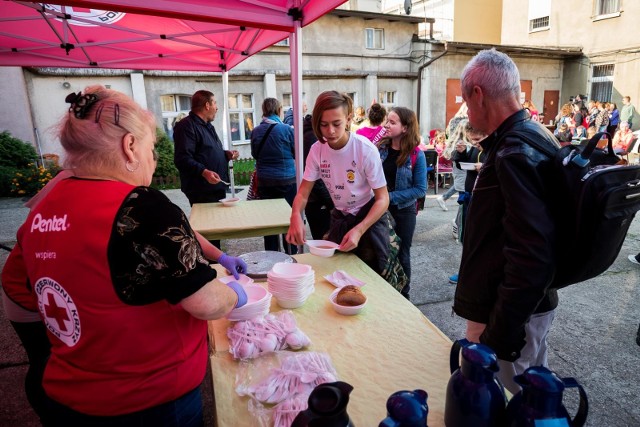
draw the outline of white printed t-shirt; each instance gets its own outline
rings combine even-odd
[[[342,212],[355,215],[373,196],[373,190],[387,186],[378,149],[365,137],[350,132],[349,140],[345,146],[338,150],[332,149],[328,143],[317,142],[312,145],[306,163],[303,179],[311,182],[322,179],[329,191],[336,208]]]

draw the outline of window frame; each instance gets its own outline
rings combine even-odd
[[[388,110],[398,105],[398,101],[397,97],[398,93],[397,91],[388,91],[380,90],[378,93],[378,100],[377,102]],[[390,94],[392,99],[389,103]]]
[[[235,97],[237,108],[231,108],[232,103],[229,103],[229,136],[232,146],[236,146],[247,145],[251,143],[251,134],[252,128],[247,135],[245,131],[245,117],[249,113],[254,129],[256,125],[255,104],[255,98],[253,93],[229,93],[228,98]],[[234,133],[231,129],[231,116],[238,113],[238,131],[240,138],[235,140],[233,138]],[[244,97],[247,96],[251,98],[251,106],[249,107],[244,106]]]
[[[622,0],[594,0],[593,7],[593,15],[592,20],[595,21],[606,19],[613,18],[621,16],[622,4]],[[605,2],[614,4],[616,11],[612,12],[603,13]]]
[[[615,72],[615,63],[602,63],[600,64],[592,64],[591,76],[589,90],[588,98],[603,102],[611,102],[613,94],[613,87]],[[594,94],[594,85],[601,84],[606,82],[608,87],[607,91],[609,94],[608,99],[597,99]],[[597,68],[599,69],[605,67],[610,67],[611,71],[605,75],[594,77]]]
[[[364,34],[365,40],[365,48],[371,50],[385,50],[385,39],[384,28],[367,27]],[[381,47],[375,47],[375,34],[380,32],[381,36],[380,38],[381,42]],[[368,32],[372,32],[373,35],[372,40],[372,47],[368,46]]]
[[[531,33],[549,30],[550,28],[550,16],[542,16],[544,17],[540,17],[529,19],[529,33]],[[538,27],[534,27],[536,22],[536,21],[545,20],[546,18],[546,25],[545,25]]]
[[[173,128],[176,122],[175,119],[179,117],[181,119],[188,115],[190,111],[191,99],[191,95],[175,93],[176,94],[166,94],[160,96],[160,104],[162,116],[162,128],[167,135],[173,140]],[[172,96],[173,110],[164,110],[165,102],[163,98]],[[186,97],[188,109],[180,109],[180,100]]]

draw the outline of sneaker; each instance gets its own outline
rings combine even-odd
[[[630,261],[635,264],[639,264],[640,266],[640,262],[637,260],[636,255],[629,255],[628,257],[629,261]]]
[[[443,211],[448,211],[445,201],[442,196],[438,196],[436,199],[436,201],[440,207]]]
[[[449,277],[449,283],[452,284],[457,285],[458,281],[458,274],[455,274]]]

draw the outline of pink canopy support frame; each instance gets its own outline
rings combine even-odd
[[[90,0],[56,0],[53,4],[11,0],[2,0],[0,8],[0,66],[62,67],[69,68],[102,68],[222,72],[225,114],[225,132],[228,125],[226,99],[228,79],[227,72],[250,56],[290,36],[293,106],[295,112],[301,111],[301,29],[346,1],[344,0]],[[294,114],[296,121],[296,166],[300,183],[302,167],[302,114]]]

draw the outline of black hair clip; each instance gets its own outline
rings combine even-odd
[[[71,93],[65,98],[65,102],[70,103],[71,105],[68,112],[73,112],[75,117],[79,119],[85,118],[88,112],[93,104],[98,101],[98,97],[93,94],[87,94],[83,95],[80,92],[76,93]]]

